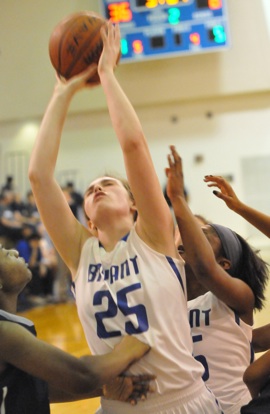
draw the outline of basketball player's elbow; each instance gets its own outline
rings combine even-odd
[[[253,371],[253,367],[248,367],[248,368],[244,373],[243,377],[243,381],[249,390],[252,397],[253,398],[257,397],[259,393],[260,389],[259,382],[260,384],[260,382],[256,375],[254,377]]]
[[[140,127],[137,128],[135,127],[130,129],[130,133],[128,134],[126,133],[122,135],[126,137],[122,140],[122,149],[127,153],[138,153],[145,150],[147,147],[144,135]]]
[[[32,163],[30,162],[28,170],[28,177],[31,184],[37,184],[40,179],[42,175],[40,170],[42,169],[37,167],[36,163]]]
[[[38,168],[39,167],[31,166],[30,164],[28,171],[28,177],[32,188],[38,188],[42,186],[47,185],[49,180],[50,182],[53,177],[53,174],[51,177],[48,173],[44,174],[43,169],[42,167]]]

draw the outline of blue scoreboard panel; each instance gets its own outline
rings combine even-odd
[[[162,58],[184,54],[198,53],[221,50],[228,47],[228,25],[225,0],[130,0],[126,1],[120,0],[101,0],[101,15],[115,23],[119,23],[121,31],[121,51],[122,53],[121,62],[135,61]]]

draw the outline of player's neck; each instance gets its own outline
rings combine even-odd
[[[17,296],[13,296],[3,297],[3,295],[0,295],[0,309],[4,310],[4,311],[9,313],[16,314],[17,312],[18,300]]]
[[[131,229],[130,226],[125,226],[120,229],[115,229],[113,232],[113,229],[110,229],[110,232],[98,231],[98,238],[100,242],[100,245],[108,252],[112,251],[115,247],[118,242],[126,237],[129,233]]]

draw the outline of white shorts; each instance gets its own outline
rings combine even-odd
[[[143,414],[215,414],[223,414],[218,402],[211,391],[203,384],[199,388],[195,386],[196,390],[184,397],[179,398],[179,393],[175,392],[160,396],[160,395],[145,401],[141,402],[134,406],[132,406],[128,403],[113,401],[103,398],[100,400],[102,405],[95,414],[130,414],[134,413]]]

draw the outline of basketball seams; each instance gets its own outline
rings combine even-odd
[[[66,26],[64,32],[62,32],[61,37],[59,41],[58,50],[58,69],[59,73],[63,76],[65,76],[62,72],[62,53],[66,51],[67,50],[63,50],[65,45],[65,43],[64,42],[68,41],[65,39],[71,30],[72,31],[78,24],[78,19],[81,18],[82,18],[82,22],[84,22],[84,17],[86,17],[82,14],[77,14],[79,15],[74,16],[75,20],[67,21],[65,25]],[[64,43],[64,47],[63,45]]]
[[[76,27],[77,23],[78,22],[74,21],[69,25],[68,24],[64,32],[65,33],[62,33],[59,43],[58,48],[58,73],[60,73],[63,77],[62,70],[62,46],[64,42],[65,38],[65,37],[69,32],[72,27]]]
[[[75,20],[71,20],[67,17],[57,25],[51,35],[49,43],[49,52],[52,63],[57,72],[57,73],[61,75],[61,45],[63,41],[63,39],[70,29],[70,25],[67,24],[69,23],[74,24],[74,21]],[[73,19],[74,19],[75,16],[78,17],[82,16],[83,18],[83,13],[78,13],[75,15],[73,15]],[[57,49],[56,53],[55,49]]]
[[[57,24],[51,35],[49,43],[49,51],[51,62],[57,73],[64,78],[68,79],[82,71],[93,62],[98,63],[99,58],[103,48],[103,44],[100,32],[102,26],[106,24],[106,20],[97,13],[88,11],[71,14]],[[97,73],[88,81],[97,83],[100,81]]]
[[[85,39],[85,40],[80,47],[80,48],[75,58],[74,58],[69,66],[66,71],[64,77],[68,79],[71,75],[72,71],[77,64],[78,63],[89,46],[89,43],[92,43],[95,38],[99,33],[101,28],[104,23],[105,22],[99,21],[101,22],[97,21],[98,25],[96,27],[94,31],[90,32],[90,36]],[[96,44],[96,49],[101,47],[100,46],[100,42]],[[100,19],[96,19],[94,20],[98,20]]]

